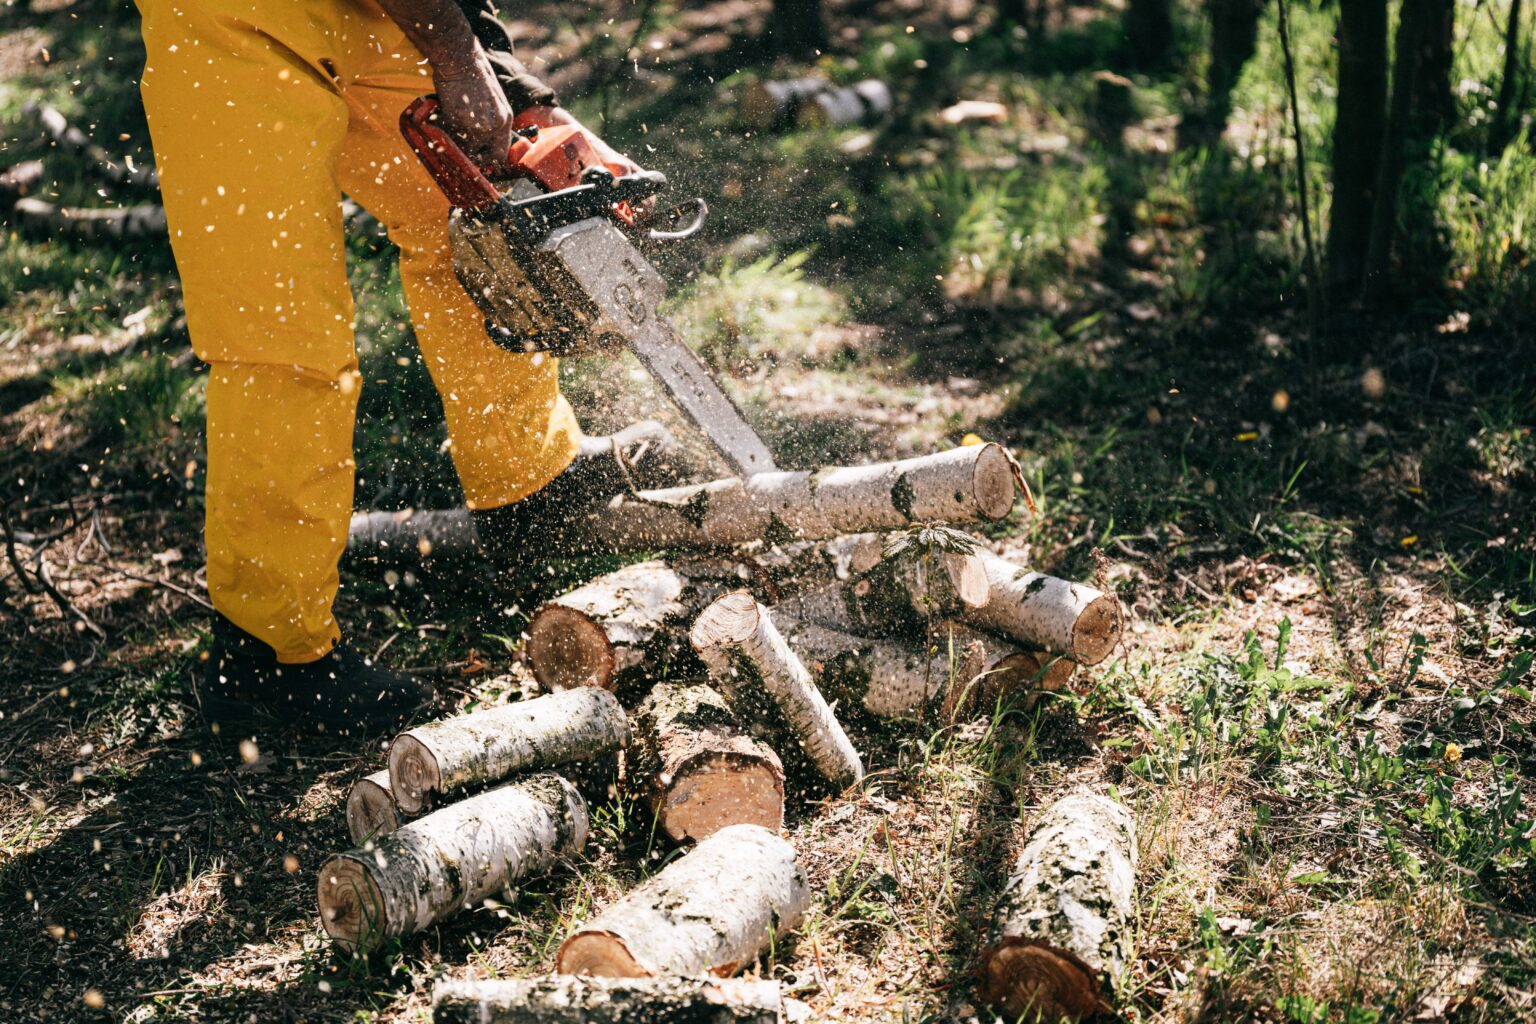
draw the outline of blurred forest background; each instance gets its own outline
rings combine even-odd
[[[892,769],[818,819],[792,810],[790,827],[822,895],[798,942],[769,965],[824,1020],[973,1020],[977,933],[1029,813],[1073,780],[1110,783],[1137,812],[1142,855],[1136,960],[1119,984],[1124,1020],[1346,1022],[1536,1020],[1536,742],[1530,666],[1536,647],[1536,320],[1533,12],[1515,0],[618,0],[575,5],[532,0],[506,7],[523,56],[589,125],[715,211],[702,236],[659,257],[677,320],[790,465],[853,463],[986,437],[1017,451],[1039,508],[990,531],[1030,567],[1114,587],[1133,619],[1133,643],[1060,700],[958,727],[858,734]],[[650,850],[648,828],[625,799],[593,810],[598,840],[579,881],[559,876],[363,963],[331,959],[313,913],[313,872],[324,853],[345,845],[337,807],[370,751],[307,737],[261,736],[259,757],[202,731],[189,686],[208,631],[201,572],[203,369],[189,350],[173,262],[140,170],[154,162],[136,86],[144,57],[133,6],[116,0],[10,0],[0,11],[0,491],[6,552],[0,571],[0,1020],[422,1020],[432,976],[543,971],[567,925],[634,881],[617,853]],[[390,244],[365,215],[348,214],[364,381],[358,436],[358,506],[402,509],[459,503],[438,405],[410,335]],[[347,565],[340,618],[392,664],[431,669],[456,707],[516,696],[519,617],[536,597]],[[593,433],[660,408],[634,366],[568,364],[568,388]],[[840,124],[819,108],[763,113],[766,82],[883,83],[892,107]],[[100,151],[50,132],[51,109]],[[78,209],[131,211],[126,232]],[[565,583],[597,569],[549,565]]]

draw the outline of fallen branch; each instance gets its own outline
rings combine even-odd
[[[785,641],[766,610],[743,590],[721,597],[700,613],[690,633],[690,641],[741,720],[794,738],[815,768],[836,786],[843,787],[860,782],[864,773],[860,757],[801,661]]]
[[[1123,622],[1119,603],[1113,596],[1083,584],[1073,583],[1043,574],[1027,571],[993,554],[981,553],[990,593],[985,605],[961,610],[960,617],[963,621],[1045,650],[1062,654],[1083,665],[1094,665],[1106,658],[1119,643]]]
[[[1134,819],[1124,807],[1103,796],[1079,792],[1054,803],[1037,816],[996,909],[987,947],[982,954],[978,995],[1014,1018],[1078,1021],[1111,1007],[1106,994],[1130,958],[1135,920],[1133,902],[1137,855]]]
[[[383,770],[356,780],[349,789],[345,810],[345,815],[350,838],[355,846],[362,846],[368,841],[393,832],[400,826],[400,818],[389,785],[388,770]]]
[[[570,761],[590,760],[628,744],[630,731],[624,711],[611,693],[590,687],[585,687],[491,708],[413,728],[395,737],[389,749],[390,788],[401,811],[412,815],[427,809],[437,795],[457,793],[504,779],[516,772],[551,767]]]
[[[479,554],[480,548],[469,511],[465,509],[422,511],[408,509],[398,512],[359,512],[352,516],[349,529],[348,548],[358,556],[393,565],[413,564],[427,559],[464,560]]]
[[[729,976],[756,959],[775,939],[797,927],[810,903],[810,890],[789,843],[761,826],[742,824],[721,829],[565,938],[556,958],[559,973],[605,977],[647,977],[713,974]]]
[[[659,829],[676,842],[699,841],[730,825],[744,823],[760,825],[776,833],[783,825],[784,771],[779,758],[772,749],[750,736],[734,717],[721,696],[705,683],[662,682],[656,685],[634,715],[636,740],[629,765],[630,777],[649,804]]]
[[[554,976],[528,979],[440,982],[434,990],[432,1024],[656,1024],[670,1021],[691,1024],[782,1024],[783,998],[779,982],[723,978],[612,978]]]
[[[319,872],[318,901],[323,927],[335,942],[351,951],[371,949],[387,938],[409,935],[489,897],[505,893],[521,879],[550,870],[560,859],[575,854],[585,843],[589,818],[585,803],[570,782],[551,774],[541,774],[465,799],[408,824],[368,845],[330,858]]]
[[[79,129],[71,124],[61,112],[46,104],[31,102],[23,106],[23,113],[34,116],[46,134],[58,149],[71,152],[86,159],[89,171],[113,184],[154,191],[160,187],[157,170],[151,165],[133,166],[129,160],[116,161],[105,149],[94,143]]]
[[[66,237],[84,241],[121,240],[162,236],[168,231],[163,206],[153,205],[101,208],[61,207],[35,197],[26,197],[16,201],[12,209],[12,217],[18,227],[35,235],[50,238]]]

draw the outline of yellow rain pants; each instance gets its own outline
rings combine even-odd
[[[452,273],[446,231],[448,204],[402,139],[397,118],[411,100],[432,90],[430,70],[412,44],[372,0],[139,0],[148,57],[142,85],[193,347],[211,366],[208,388],[206,531],[209,592],[216,609],[292,663],[316,660],[334,647],[340,634],[331,610],[354,497],[353,429],[360,386],[340,202],[344,191],[384,223],[401,252],[400,272],[417,340],[445,407],[455,465],[471,508],[501,507],[538,490],[570,464],[582,435],[559,389],[555,359],[504,352],[486,337],[481,316]]]

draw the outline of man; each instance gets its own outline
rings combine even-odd
[[[488,164],[508,153],[515,110],[533,107],[543,124],[575,123],[551,92],[510,55],[510,42],[485,0],[474,0],[469,18],[453,0],[139,0],[148,55],[142,85],[192,342],[208,364],[207,579],[217,621],[200,698],[210,722],[237,720],[259,710],[346,733],[395,728],[426,702],[430,692],[409,677],[376,666],[342,642],[332,608],[354,495],[353,428],[360,387],[339,200],[345,192],[384,222],[400,251],[400,273],[420,349],[443,400],[456,468],[486,547],[514,558],[533,529],[590,485],[581,431],[558,387],[555,359],[503,351],[486,336],[481,316],[453,275],[447,237],[448,203],[399,135],[398,115],[416,96],[436,91],[448,125],[470,155]],[[636,165],[597,141],[604,161],[631,169]],[[665,443],[643,427],[630,440]]]

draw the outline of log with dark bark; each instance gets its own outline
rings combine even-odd
[[[390,789],[388,770],[383,770],[357,780],[350,787],[346,803],[345,816],[350,837],[354,846],[362,846],[367,841],[394,832],[400,824],[400,817]]]
[[[490,897],[505,894],[524,878],[548,871],[561,859],[577,853],[584,844],[588,826],[587,805],[567,780],[551,774],[540,774],[467,798],[408,824],[364,847],[331,857],[320,869],[317,899],[324,928],[334,941],[351,952],[371,949],[387,938],[412,934]]]
[[[1079,792],[1053,803],[1035,819],[994,914],[987,947],[982,954],[978,995],[1013,1018],[1080,1021],[1110,1007],[1110,985],[1130,959],[1135,918],[1133,905],[1137,854],[1134,820],[1125,808],[1104,796]]]
[[[678,649],[686,649],[686,628],[698,611],[722,594],[741,584],[745,567],[736,562],[701,562],[673,564],[650,560],[607,573],[540,606],[529,620],[523,657],[540,685],[555,691],[586,685],[615,690],[625,675],[641,673]]]
[[[626,714],[613,695],[597,688],[585,687],[490,708],[423,725],[397,735],[389,747],[390,786],[398,806],[406,814],[418,814],[432,804],[439,795],[461,792],[502,780],[517,772],[552,767],[571,761],[597,759],[628,744],[629,730]]]
[[[83,241],[128,240],[163,236],[166,232],[166,219],[164,209],[157,205],[145,205],[103,208],[62,207],[35,197],[18,199],[12,209],[12,220],[22,230],[39,237],[56,238],[65,237]]]
[[[861,759],[804,665],[787,644],[767,612],[751,595],[741,590],[718,599],[699,614],[690,633],[691,643],[738,717],[769,734],[793,739],[816,770],[838,787],[856,784],[864,776]]]
[[[676,842],[699,841],[732,824],[757,824],[776,832],[783,826],[784,772],[778,754],[748,733],[736,719],[719,693],[703,682],[663,682],[656,685],[634,714],[635,742],[630,753],[629,778],[645,798],[654,815],[658,828]]]
[[[1053,653],[1062,654],[1083,665],[1096,665],[1112,652],[1122,636],[1123,616],[1117,599],[1093,587],[1026,570],[993,554],[983,553],[979,556],[984,565],[990,592],[988,601],[980,607],[962,609],[959,616],[963,621]]]
[[[558,975],[523,979],[440,982],[434,990],[432,1024],[666,1024],[782,1024],[783,997],[779,981],[720,978],[607,978]]]
[[[650,977],[706,974],[731,975],[756,959],[774,940],[796,928],[810,903],[810,891],[790,843],[758,825],[732,825],[713,834],[619,901],[606,908],[564,940],[556,959],[559,973],[608,977]]]

